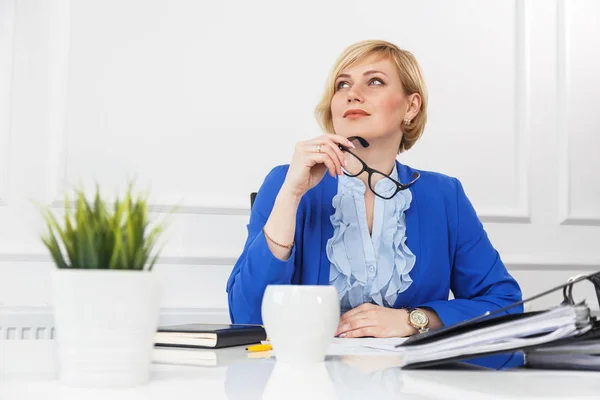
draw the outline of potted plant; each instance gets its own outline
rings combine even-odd
[[[64,217],[57,217],[48,209],[42,209],[47,231],[41,238],[57,267],[52,272],[52,292],[58,355],[59,378],[62,383],[72,386],[113,387],[137,386],[148,382],[150,364],[159,315],[160,290],[155,276],[151,271],[159,253],[151,254],[164,227],[161,223],[151,227],[148,216],[147,199],[139,195],[135,199],[131,183],[125,195],[109,206],[101,196],[97,185],[94,201],[88,202],[82,189],[75,190],[74,202],[65,195]]]

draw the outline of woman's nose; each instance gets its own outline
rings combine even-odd
[[[363,101],[362,94],[354,87],[353,87],[348,91],[348,95],[347,102],[350,103],[355,102],[359,102],[359,103]]]

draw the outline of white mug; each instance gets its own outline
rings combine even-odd
[[[275,356],[278,361],[295,364],[312,364],[324,361],[328,348],[332,341],[338,326],[340,315],[340,302],[335,287],[328,285],[268,285],[265,291],[262,302],[262,319],[268,337],[272,345]]]

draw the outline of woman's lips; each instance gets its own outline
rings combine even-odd
[[[350,114],[349,114],[344,118],[353,120],[355,119],[358,119],[370,116],[367,114],[352,113]]]

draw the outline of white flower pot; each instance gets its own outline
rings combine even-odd
[[[150,271],[55,269],[52,275],[54,316],[58,351],[59,377],[61,383],[71,386],[88,387],[128,387],[142,385],[148,382],[155,333],[158,325],[160,298],[160,292],[155,275]]]

